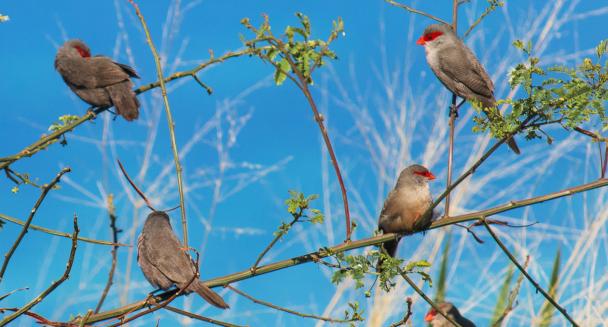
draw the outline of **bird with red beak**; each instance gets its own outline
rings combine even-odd
[[[432,198],[428,182],[434,180],[435,176],[425,167],[421,165],[416,164],[408,167],[402,170],[397,180],[395,187],[388,195],[385,201],[379,217],[378,224],[379,229],[384,233],[394,233],[407,234],[428,228],[432,219],[432,214],[427,217],[423,217],[424,214],[432,204]],[[384,242],[383,247],[391,258],[395,256],[400,238],[394,241]],[[382,259],[377,264],[377,270],[381,271]]]
[[[455,33],[449,25],[441,24],[428,25],[416,44],[424,46],[427,62],[434,73],[446,88],[458,96],[466,100],[480,102],[489,120],[495,122],[504,120],[497,108],[494,93],[494,86],[492,81],[484,68],[473,53]],[[505,143],[517,154],[521,153],[515,141],[511,136]]]
[[[59,49],[55,59],[55,68],[62,77],[64,81],[76,95],[89,104],[96,107],[115,107],[118,114],[122,116],[128,121],[137,120],[139,113],[139,102],[132,88],[131,77],[139,78],[134,69],[129,66],[115,62],[111,59],[103,56],[91,56],[89,47],[83,42],[79,40],[69,40]]]
[[[462,316],[456,307],[452,303],[448,302],[443,302],[438,304],[438,306],[444,314],[463,327],[477,327],[474,323],[468,319]],[[425,316],[424,320],[429,323],[433,327],[451,327],[454,325],[447,320],[444,316],[437,312],[436,308],[431,308]]]

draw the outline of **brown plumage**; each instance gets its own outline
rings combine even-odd
[[[484,68],[473,53],[454,32],[450,26],[442,24],[429,25],[423,32],[423,36],[418,39],[417,44],[424,46],[427,62],[434,73],[444,86],[460,97],[469,100],[480,101],[488,118],[493,121],[498,121],[503,119],[496,107],[496,101],[494,95],[494,84]],[[510,138],[507,142],[508,146],[516,153],[521,153],[514,139]]]
[[[190,257],[182,248],[182,246],[173,231],[170,222],[169,217],[165,212],[155,211],[148,216],[138,240],[138,256],[137,260],[146,279],[155,287],[165,290],[171,288],[174,284],[179,288],[185,287],[192,279],[196,271],[196,266]],[[229,307],[220,296],[209,288],[199,279],[194,279],[185,291],[185,293],[195,292],[208,302],[218,308],[225,309]]]
[[[379,217],[378,224],[379,229],[385,233],[410,233],[425,229],[431,224],[432,214],[425,221],[419,220],[432,203],[432,198],[429,186],[427,182],[436,178],[426,167],[416,164],[403,169],[400,174],[393,190],[388,194]],[[394,257],[396,253],[398,244],[400,239],[393,241],[385,242],[383,246],[389,255]],[[380,271],[381,261],[377,265],[378,272]]]
[[[456,307],[452,303],[448,302],[437,303],[442,312],[463,327],[477,327],[474,323],[468,319],[462,316]],[[453,325],[433,308],[431,308],[428,312],[425,317],[425,321],[430,323],[431,327],[452,327]]]
[[[118,63],[107,57],[101,56],[91,57],[89,47],[80,40],[69,40],[59,50],[55,59],[55,68],[60,74],[65,82],[76,95],[89,104],[96,107],[107,107],[114,106],[118,114],[131,121],[139,117],[139,102],[132,88],[131,77],[139,78],[134,69],[126,65]]]

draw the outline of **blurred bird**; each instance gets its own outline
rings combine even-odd
[[[496,101],[494,95],[494,84],[483,67],[469,48],[457,36],[449,25],[441,24],[434,24],[428,26],[416,43],[424,46],[427,62],[434,73],[444,86],[463,99],[477,101],[481,103],[485,113],[491,121],[497,122],[504,119],[496,108]],[[517,154],[521,153],[514,139],[510,138],[505,143]]]
[[[181,244],[174,233],[170,223],[169,217],[165,212],[159,211],[154,211],[147,217],[142,231],[138,239],[138,262],[146,279],[155,287],[166,290],[175,285],[179,288],[187,287],[183,292],[188,293],[195,292],[208,302],[218,308],[225,309],[229,307],[219,295],[206,286],[203,282],[198,279],[193,280],[188,287],[189,284],[197,270],[194,263],[188,254],[184,250]]]
[[[91,56],[88,46],[79,40],[69,40],[58,51],[55,60],[55,68],[62,77],[64,81],[76,95],[89,104],[96,107],[107,107],[114,106],[118,114],[124,117],[128,122],[138,118],[139,112],[139,102],[132,88],[131,77],[139,78],[134,69],[129,66],[115,62],[110,58],[102,56]]]
[[[388,194],[379,217],[378,224],[379,229],[386,233],[410,233],[428,228],[432,219],[432,215],[426,216],[424,221],[420,219],[432,203],[432,198],[428,182],[436,178],[426,167],[416,164],[403,169],[400,174],[393,190]],[[383,246],[391,257],[395,256],[399,239],[393,241],[385,242]],[[376,267],[379,272],[382,264],[381,259]]]
[[[438,304],[441,311],[442,312],[463,327],[477,327],[474,323],[461,315],[457,308],[451,303],[447,302],[443,302]],[[452,327],[453,325],[433,308],[431,308],[426,315],[424,319],[427,323],[428,321],[432,327]]]

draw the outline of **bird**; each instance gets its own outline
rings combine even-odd
[[[129,122],[138,118],[140,105],[135,93],[132,89],[133,85],[130,78],[139,78],[137,72],[130,66],[116,62],[106,56],[91,56],[89,47],[81,40],[74,39],[66,42],[60,47],[56,55],[54,64],[55,68],[72,91],[84,101],[95,107],[115,107],[118,114]]]
[[[183,292],[187,293],[195,292],[212,305],[222,309],[230,308],[227,303],[216,293],[209,288],[200,280],[194,276],[197,271],[195,264],[183,248],[172,229],[169,216],[163,211],[154,211],[148,215],[141,233],[138,238],[137,248],[138,252],[137,261],[145,277],[151,285],[159,289],[166,290],[175,285],[179,288],[187,287]]]
[[[442,302],[437,304],[442,312],[463,327],[477,327],[474,323],[468,319],[462,316],[459,311],[452,303],[448,302]],[[425,316],[424,321],[429,322],[432,327],[451,327],[454,325],[448,321],[445,317],[438,313],[436,309],[432,307]]]
[[[432,219],[432,215],[425,217],[422,216],[432,204],[432,197],[428,182],[436,178],[426,167],[418,164],[414,164],[409,166],[401,171],[394,188],[388,195],[385,201],[378,220],[378,227],[384,233],[398,233],[405,234],[410,233],[428,228]],[[394,257],[396,253],[397,248],[400,238],[386,242],[382,246],[386,251],[389,256]],[[378,260],[377,271],[381,271],[382,260]]]
[[[437,77],[445,87],[458,96],[466,100],[480,102],[484,112],[491,121],[500,121],[504,119],[496,108],[493,82],[484,68],[473,53],[456,34],[450,26],[445,24],[433,24],[426,27],[421,37],[417,40],[416,44],[424,46],[427,63]],[[505,141],[514,153],[520,154],[520,150],[512,137]]]

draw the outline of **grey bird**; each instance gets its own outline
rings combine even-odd
[[[135,70],[129,66],[115,62],[110,58],[103,56],[91,56],[89,47],[81,40],[69,40],[59,49],[55,58],[55,68],[62,77],[64,81],[76,95],[89,104],[96,107],[107,107],[114,106],[118,114],[124,117],[128,122],[138,118],[139,114],[139,102],[132,88],[133,84],[129,78],[140,78]]]
[[[208,302],[218,308],[225,309],[230,308],[220,296],[209,288],[197,278],[191,281],[197,270],[193,261],[183,248],[172,229],[169,217],[164,211],[154,211],[147,217],[142,231],[138,239],[138,263],[145,277],[154,287],[165,290],[175,285],[179,288],[187,287],[185,293],[195,292]]]
[[[428,182],[436,178],[425,166],[414,164],[402,170],[398,178],[394,189],[388,194],[379,217],[378,224],[379,229],[384,233],[410,233],[428,228],[432,219],[432,214],[427,217],[421,217],[432,204],[432,198]],[[383,243],[383,247],[390,256],[394,258],[400,238],[396,240]],[[380,271],[381,261],[378,261],[377,270]],[[424,222],[421,218],[425,218]]]
[[[424,46],[427,62],[434,73],[444,86],[461,98],[480,102],[484,108],[484,112],[491,121],[499,121],[503,119],[496,107],[496,101],[494,95],[494,86],[492,81],[484,68],[473,53],[454,32],[449,25],[441,24],[432,24],[427,27],[416,43]],[[516,154],[521,153],[514,139],[510,138],[506,143]]]
[[[446,315],[463,327],[477,327],[474,323],[468,319],[462,316],[459,311],[452,303],[448,302],[438,303],[440,310]],[[433,308],[431,308],[426,315],[424,319],[427,323],[428,321],[432,327],[451,327],[454,325],[446,319]]]

